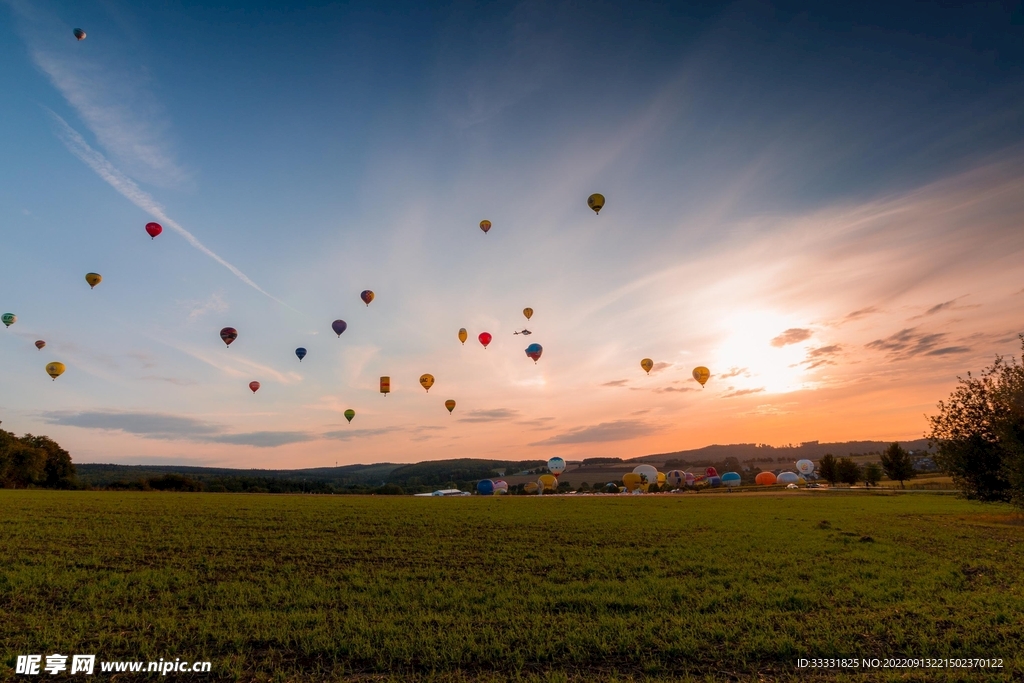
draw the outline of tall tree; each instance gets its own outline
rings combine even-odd
[[[881,465],[887,477],[891,480],[900,482],[901,488],[905,488],[904,482],[916,476],[912,461],[909,454],[898,442],[893,442],[881,456]]]
[[[818,472],[820,476],[834,486],[839,479],[837,467],[837,460],[834,455],[828,453],[822,457],[818,464]]]
[[[865,484],[869,487],[877,485],[881,480],[883,473],[879,463],[868,463],[863,467],[862,474]]]
[[[855,485],[860,479],[861,474],[859,465],[848,457],[842,457],[836,464],[836,479],[851,486]]]

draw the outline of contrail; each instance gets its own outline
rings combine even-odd
[[[267,292],[236,267],[202,244],[196,237],[167,215],[162,207],[149,195],[138,187],[136,183],[111,164],[102,154],[91,148],[81,135],[67,124],[61,117],[51,110],[44,107],[59,127],[59,137],[72,154],[76,156],[91,168],[112,187],[134,204],[150,214],[164,225],[171,228],[181,235],[193,246],[225,267],[245,283],[276,302],[294,311],[300,312]]]

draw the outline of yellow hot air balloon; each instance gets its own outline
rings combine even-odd
[[[644,358],[640,363],[641,368],[646,371],[648,375],[652,369],[654,364],[652,360],[648,358]]]
[[[380,392],[386,396],[390,391],[390,376],[380,376]]]
[[[533,482],[527,482],[524,486],[524,491],[529,494],[537,492],[539,487],[537,483]]]
[[[463,345],[468,338],[468,334],[466,328],[460,328],[458,334],[458,338]]]
[[[703,366],[699,366],[693,369],[692,375],[694,379],[700,383],[702,387],[703,387],[710,377],[710,373],[709,369]]]
[[[598,215],[605,203],[605,199],[603,195],[595,193],[590,196],[587,201],[588,206]]]
[[[89,273],[85,275],[85,279],[92,289],[93,288],[102,281],[102,276],[96,273]]]
[[[544,474],[539,477],[537,483],[544,491],[556,491],[558,486],[557,478],[553,475],[549,474]]]
[[[533,309],[529,307],[523,309],[523,313],[527,320],[530,320],[533,314]]]
[[[419,383],[423,386],[426,391],[429,392],[429,390],[433,385],[435,381],[433,375],[429,374],[423,374],[419,379]]]
[[[448,410],[450,415],[456,406],[456,402],[450,399],[445,401],[445,406]]]
[[[636,490],[640,490],[644,482],[641,476],[633,471],[624,475],[622,479],[624,485],[627,491],[632,492]]]
[[[46,365],[45,368],[48,375],[54,380],[58,377],[63,374],[66,368],[64,364],[60,362],[51,362]]]

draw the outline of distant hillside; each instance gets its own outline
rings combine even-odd
[[[112,483],[138,481],[167,474],[179,474],[198,481],[206,481],[228,477],[237,478],[253,478],[274,480],[305,481],[336,486],[369,485],[378,486],[386,482],[389,474],[401,465],[388,463],[366,465],[353,465],[295,470],[240,469],[165,465],[75,464],[79,481],[95,486],[106,486]]]
[[[451,460],[429,461],[397,467],[388,475],[388,482],[404,486],[440,486],[450,482],[471,481],[498,476],[509,476],[519,471],[539,468],[546,465],[546,460],[520,461],[506,461],[475,459],[455,459]]]
[[[628,462],[662,463],[668,461],[683,461],[695,464],[706,462],[721,462],[729,458],[735,458],[740,461],[757,461],[769,458],[773,461],[795,461],[803,458],[816,460],[829,453],[837,457],[883,452],[893,442],[889,441],[859,441],[822,443],[811,441],[799,445],[777,447],[761,444],[710,445],[702,448],[636,457]],[[899,442],[905,449],[916,452],[928,450],[928,439],[917,439]]]

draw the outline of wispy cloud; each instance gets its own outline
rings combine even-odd
[[[468,411],[466,416],[459,419],[460,422],[489,422],[513,420],[519,416],[520,411],[502,408],[497,409],[477,410]]]
[[[615,380],[603,383],[602,386],[615,387],[619,387],[623,386],[630,381],[627,379],[618,379],[620,380]]]
[[[344,441],[383,435],[396,430],[385,428],[375,428],[373,429],[356,429],[346,430],[346,429],[331,431],[322,434],[323,438]]]
[[[180,305],[188,310],[188,320],[190,323],[198,320],[209,313],[224,313],[229,309],[228,305],[224,300],[222,292],[215,292],[205,299],[194,300],[185,302],[180,302]]]
[[[765,391],[765,387],[735,390],[733,387],[729,387],[729,391],[721,396],[723,398],[730,398],[763,392]]]
[[[727,371],[717,377],[721,380],[739,376],[749,377],[750,375],[748,368],[744,367],[743,368],[737,367],[732,367]]]
[[[956,302],[965,297],[957,297],[955,299],[940,303],[933,306],[928,309],[922,314],[912,317],[911,320],[915,320],[931,316],[944,311],[951,310],[959,310],[975,308],[979,308],[980,304],[968,305],[958,305]]]
[[[798,328],[790,328],[785,331],[771,340],[771,345],[775,347],[781,347],[792,344],[798,343],[812,337],[812,331],[808,329]]]
[[[904,329],[885,338],[875,340],[865,345],[869,349],[887,352],[888,356],[894,360],[902,360],[921,355],[938,356],[971,351],[968,347],[960,346],[939,347],[948,338],[948,333],[931,333],[919,332],[917,327]]]
[[[809,350],[804,360],[796,365],[804,365],[809,369],[813,369],[825,365],[835,365],[834,356],[840,353],[842,346],[837,344],[833,344]]]
[[[606,422],[595,425],[576,428],[568,432],[550,437],[541,441],[531,443],[530,446],[539,446],[627,440],[659,431],[660,428],[649,423],[635,420],[619,420],[611,422]]]

